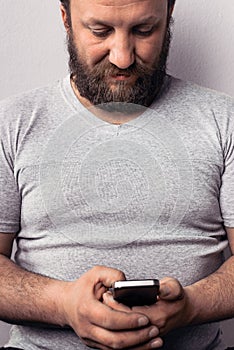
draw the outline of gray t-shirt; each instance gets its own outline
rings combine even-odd
[[[128,279],[175,277],[185,286],[195,282],[215,271],[223,262],[223,250],[228,245],[224,226],[234,227],[234,146],[233,142],[234,118],[234,102],[230,97],[169,76],[160,98],[135,119],[121,125],[110,124],[85,109],[76,98],[70,85],[70,80],[67,76],[63,81],[2,101],[0,105],[0,232],[6,233],[17,232],[17,251],[15,257],[16,263],[28,270],[58,279],[74,280],[95,265],[105,265],[122,270]],[[13,326],[8,346],[17,346],[29,350],[42,349],[87,349],[73,331],[46,329],[31,327]],[[170,350],[225,349],[220,337],[218,322],[174,331],[166,336],[164,349]]]

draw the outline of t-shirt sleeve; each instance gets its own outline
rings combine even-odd
[[[19,232],[20,228],[20,211],[21,203],[15,174],[14,173],[14,139],[12,136],[14,135],[14,131],[10,125],[10,122],[7,114],[0,105],[0,233],[15,233]]]
[[[229,227],[234,227],[234,129],[229,135],[225,145],[224,152],[224,171],[222,177],[222,183],[220,191],[220,205],[223,219],[224,223],[224,226]]]

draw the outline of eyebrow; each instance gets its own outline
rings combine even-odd
[[[93,17],[92,17],[87,20],[82,22],[85,27],[89,27],[91,25],[96,25],[113,26],[113,23],[111,23],[107,21],[100,21],[100,19],[97,19]],[[149,17],[144,17],[139,20],[131,25],[136,26],[152,23],[153,24],[160,21],[160,18],[159,18],[155,16],[147,16]]]

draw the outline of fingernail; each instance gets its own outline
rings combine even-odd
[[[112,293],[108,292],[106,292],[105,295],[105,297],[109,299],[113,299]]]
[[[147,317],[140,317],[138,320],[138,325],[141,327],[146,325],[150,322],[149,321]]]
[[[151,329],[149,333],[149,337],[151,338],[156,337],[159,333],[158,329],[155,327]]]
[[[154,341],[150,344],[151,348],[157,348],[162,346],[162,342],[160,340],[156,340]]]

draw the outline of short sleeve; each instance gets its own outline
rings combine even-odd
[[[20,196],[18,189],[17,183],[14,172],[14,167],[13,140],[14,130],[10,126],[10,122],[7,114],[1,104],[0,107],[0,232],[5,233],[17,233],[20,229],[20,209],[21,205]]]
[[[224,223],[224,226],[229,227],[234,227],[234,131],[232,131],[227,140],[224,151],[224,171],[222,177],[222,183],[220,191],[220,201],[221,211]]]

